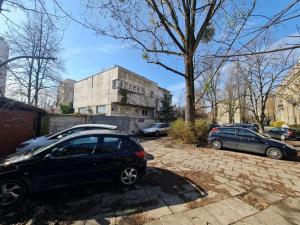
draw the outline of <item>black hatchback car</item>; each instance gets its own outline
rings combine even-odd
[[[276,159],[281,159],[285,157],[297,155],[297,151],[294,147],[279,141],[274,140],[267,137],[254,132],[248,129],[231,127],[222,127],[220,128],[215,128],[211,131],[209,135],[208,142],[216,149],[221,149],[222,147],[227,148],[243,151],[257,153],[266,155],[271,158]]]
[[[36,149],[29,152],[15,154],[7,157],[0,162],[0,206],[5,206],[14,204],[21,200],[28,192],[58,188],[88,183],[104,182],[118,180],[122,185],[129,186],[134,185],[146,168],[145,152],[141,145],[132,137],[125,133],[118,131],[109,131],[93,130],[80,132],[66,137],[53,144]]]

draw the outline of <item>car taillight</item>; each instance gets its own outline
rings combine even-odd
[[[145,151],[137,151],[139,152],[135,152],[135,155],[140,158],[145,158]]]
[[[286,133],[290,136],[294,133],[291,131],[289,131]]]
[[[211,132],[215,132],[219,130],[219,128],[217,127],[213,128],[212,128]]]

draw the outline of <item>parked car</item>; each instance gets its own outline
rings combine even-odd
[[[81,131],[63,138],[52,144],[27,152],[18,153],[7,157],[0,162],[0,206],[7,206],[18,202],[31,192],[71,186],[74,185],[103,182],[118,180],[122,185],[129,186],[134,185],[142,174],[145,172],[146,167],[145,152],[142,146],[131,136],[126,133],[118,131],[91,130],[89,131]]]
[[[74,133],[81,131],[98,129],[105,130],[113,130],[117,129],[117,126],[102,124],[84,124],[80,125],[77,125],[52,135],[43,136],[31,139],[26,141],[22,143],[16,148],[16,152],[22,152],[29,151],[36,148],[53,143],[61,138]]]
[[[254,132],[248,129],[243,128],[231,127],[222,127],[220,128],[216,128],[211,131],[209,135],[208,141],[212,146],[212,147],[216,149],[227,148],[234,149],[247,152],[252,152],[266,155],[271,158],[276,159],[282,159],[289,156],[293,156],[297,155],[297,151],[294,147],[284,143],[275,140]]]
[[[155,123],[150,126],[150,127],[142,129],[142,133],[145,135],[153,135],[158,136],[163,134],[167,134],[167,132],[170,128],[170,125],[167,123]]]
[[[224,126],[227,127],[237,127],[249,129],[255,132],[258,132],[259,129],[254,125],[252,124],[238,123],[234,123],[232,124],[228,124]]]
[[[295,140],[299,138],[300,138],[300,133],[296,129],[290,128],[273,128],[268,131],[265,132],[265,136],[266,135],[272,138],[283,140]]]

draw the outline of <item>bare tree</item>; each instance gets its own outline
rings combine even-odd
[[[250,109],[253,114],[255,119],[259,124],[261,132],[264,130],[264,124],[266,121],[266,109],[268,100],[271,95],[275,90],[285,76],[285,74],[294,64],[293,58],[291,54],[286,54],[282,52],[276,52],[278,53],[266,54],[258,54],[247,56],[242,60],[241,67],[244,71],[242,74],[244,74],[244,79],[246,83],[248,90],[248,95],[250,103]],[[248,46],[249,51],[254,52],[262,51],[262,49],[268,49],[272,48],[272,40],[269,33],[267,33],[254,41]]]
[[[212,123],[217,123],[218,111],[218,105],[220,98],[219,89],[221,82],[220,72],[214,60],[207,60],[206,61],[198,64],[195,66],[199,66],[202,68],[206,68],[208,69],[202,72],[198,75],[197,72],[201,70],[196,68],[196,71],[197,83],[199,84],[196,88],[196,98],[198,99],[197,103],[202,103],[200,104],[196,104],[196,111],[205,109],[209,108],[211,113],[212,119]],[[201,65],[204,63],[206,65]],[[217,69],[218,71],[215,70]]]
[[[28,104],[38,105],[39,101],[39,95],[41,92],[45,93],[50,89],[56,88],[61,78],[58,74],[63,68],[61,61],[59,59],[54,61],[50,59],[58,58],[60,50],[59,45],[61,40],[58,35],[58,30],[53,21],[45,14],[42,14],[31,12],[27,14],[27,21],[22,25],[23,29],[19,29],[19,27],[11,26],[10,27],[8,36],[12,54],[15,55],[31,56],[10,64],[8,68],[10,72],[10,79],[11,89],[18,87],[17,89],[21,90],[20,95],[26,95],[26,100]]]

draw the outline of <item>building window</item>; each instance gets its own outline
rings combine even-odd
[[[96,113],[98,114],[102,114],[106,113],[106,105],[98,105],[100,106],[96,106]]]
[[[140,87],[137,87],[137,93],[141,93],[141,91]]]
[[[120,84],[120,81],[118,80],[113,80],[112,87],[114,89],[115,89],[119,88]]]
[[[149,92],[150,97],[154,97],[154,92],[155,91],[151,90]]]
[[[79,109],[78,107],[78,111],[80,114],[84,114],[87,113],[87,108],[85,107],[80,107]]]
[[[133,91],[136,92],[137,91],[137,87],[135,86],[133,86]]]
[[[142,94],[145,94],[145,88],[142,87],[141,90]]]
[[[143,109],[142,111],[142,115],[145,116],[147,116],[148,113],[146,109]]]
[[[133,85],[129,84],[129,91],[132,91],[132,86]]]
[[[126,82],[123,83],[123,88],[126,89],[128,89],[128,83]]]
[[[112,111],[117,112],[118,112],[118,106],[112,106]]]

